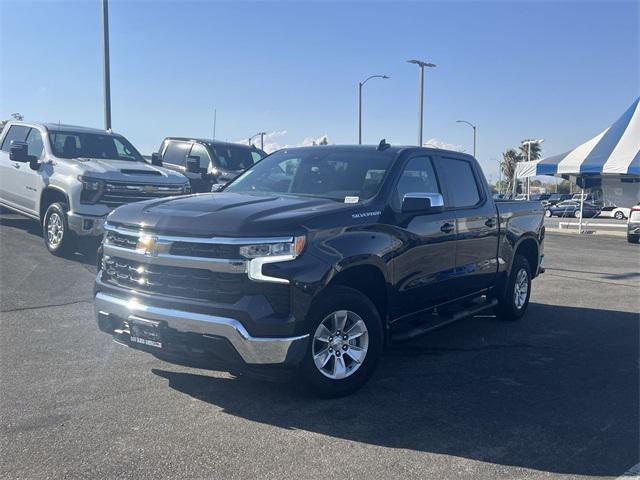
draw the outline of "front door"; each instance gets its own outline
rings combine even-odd
[[[398,181],[391,200],[391,209],[394,213],[396,233],[402,238],[406,249],[393,260],[393,270],[398,309],[394,316],[400,316],[420,310],[442,302],[447,295],[447,291],[455,270],[455,255],[456,243],[455,216],[450,212],[426,214],[402,214],[402,201],[406,193],[442,193],[439,180],[436,176],[431,157],[419,156],[408,160]]]

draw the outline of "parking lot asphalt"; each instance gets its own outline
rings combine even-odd
[[[640,246],[629,244],[621,237],[547,234],[545,274],[534,282],[530,308],[522,322],[504,323],[489,315],[464,320],[424,337],[389,348],[376,375],[363,390],[347,398],[328,400],[313,399],[292,386],[171,365],[146,354],[117,345],[95,327],[92,310],[93,257],[89,254],[61,260],[46,252],[37,223],[6,213],[0,215],[0,478],[6,478],[349,478],[474,478],[615,478],[639,462],[639,376]]]

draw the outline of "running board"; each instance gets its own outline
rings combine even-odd
[[[405,342],[430,332],[467,317],[475,315],[483,311],[496,306],[499,302],[494,298],[474,307],[460,310],[447,317],[443,317],[441,321],[434,324],[429,322],[415,326],[415,327],[408,330],[399,332],[391,335],[392,342]]]

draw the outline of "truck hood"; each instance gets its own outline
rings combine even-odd
[[[242,237],[287,236],[300,233],[310,219],[320,217],[330,217],[334,223],[342,218],[352,218],[353,205],[341,203],[326,199],[285,196],[280,197],[268,195],[220,192],[146,201],[122,206],[110,214],[107,221],[111,224],[146,229],[158,233],[186,236],[223,236]]]
[[[164,168],[151,165],[145,162],[140,162],[91,158],[81,158],[72,160],[82,172],[82,174],[88,174],[96,178],[115,181],[150,183],[159,184],[181,184],[186,182],[186,178],[181,174]]]

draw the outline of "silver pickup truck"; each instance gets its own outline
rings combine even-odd
[[[37,220],[41,223],[46,246],[51,253],[60,255],[74,251],[78,239],[102,235],[105,216],[122,204],[154,198],[190,193],[189,180],[179,173],[146,163],[141,155],[125,137],[110,131],[65,125],[15,121],[7,123],[0,135],[0,206]]]

